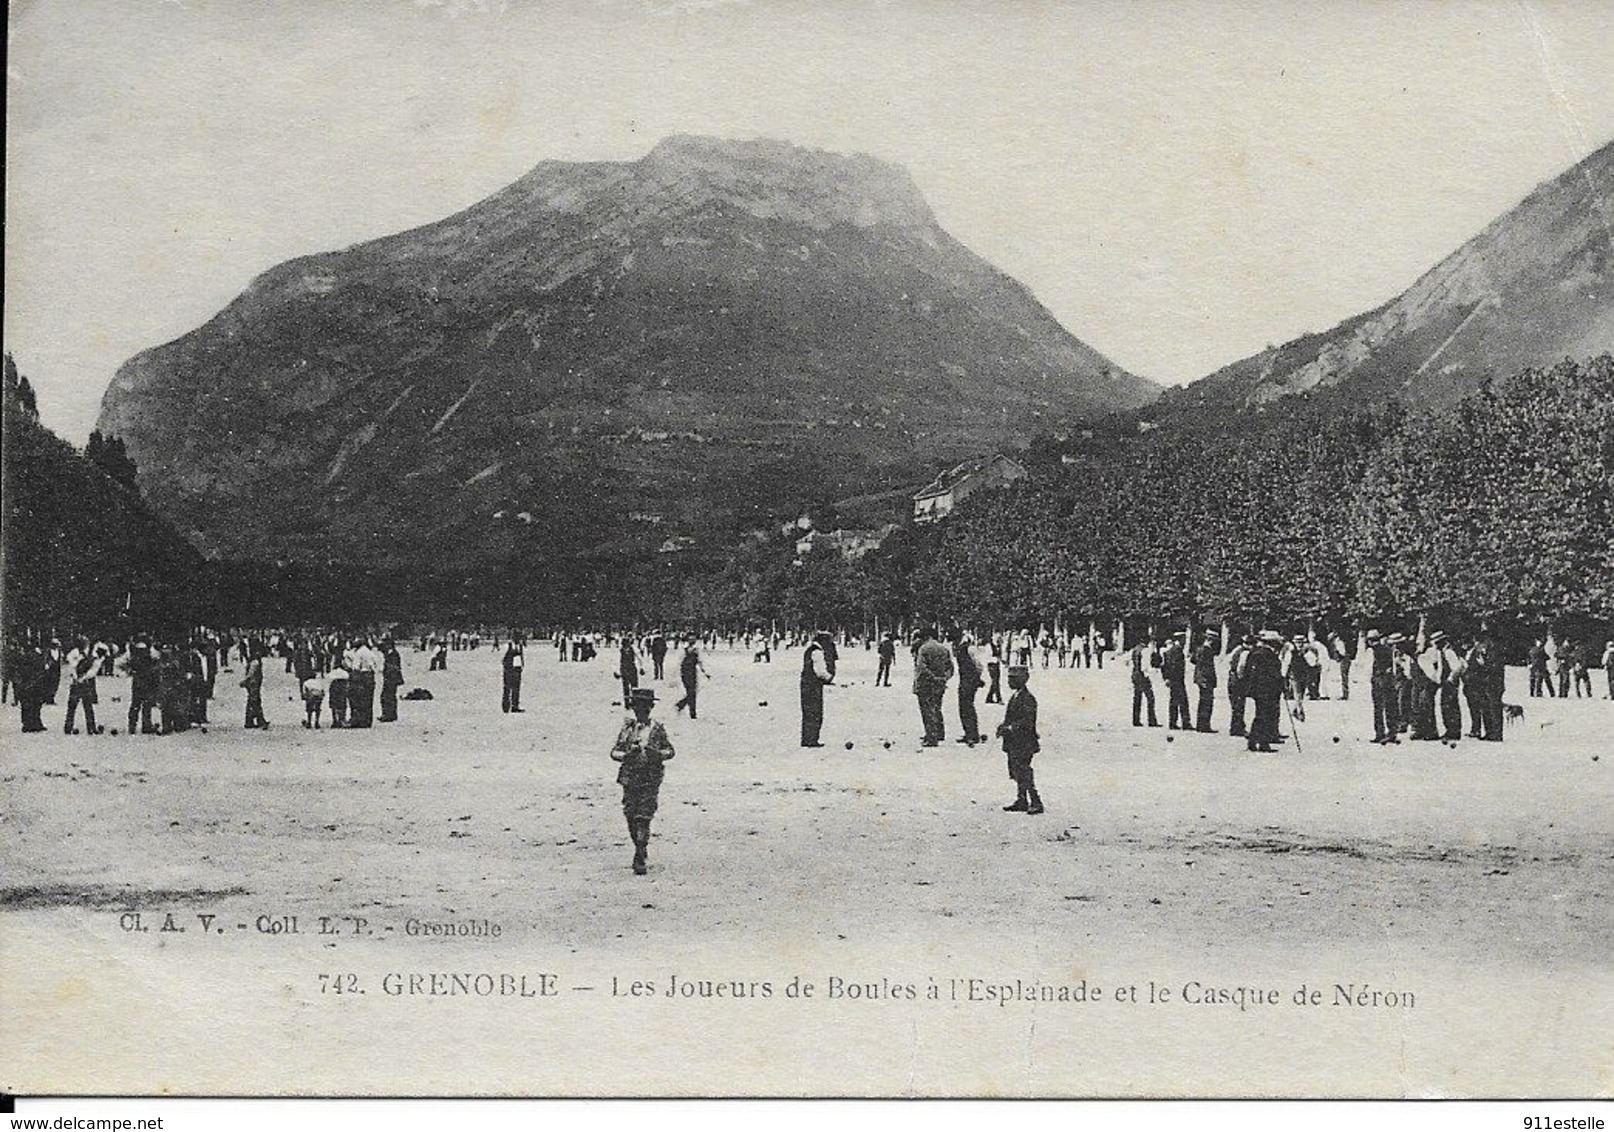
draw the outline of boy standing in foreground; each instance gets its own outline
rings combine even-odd
[[[1004,807],[1005,811],[1036,815],[1045,812],[1035,784],[1032,762],[1034,754],[1040,750],[1040,741],[1037,729],[1037,700],[1028,690],[1029,668],[1024,665],[1013,665],[1008,668],[1008,680],[1012,693],[1006,705],[1004,718],[995,733],[1002,738],[1007,759],[1009,775],[1017,786],[1017,800]]]
[[[663,774],[663,764],[674,757],[674,751],[662,723],[651,719],[650,714],[655,701],[655,691],[649,688],[637,688],[632,691],[630,699],[633,717],[625,720],[609,756],[621,764],[617,778],[623,789],[623,811],[635,850],[632,865],[634,874],[643,875],[648,871],[646,862],[651,822],[656,811]]]

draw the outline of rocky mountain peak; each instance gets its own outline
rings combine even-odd
[[[769,139],[736,140],[678,134],[661,142],[633,167],[636,177],[650,194],[701,192],[764,219],[779,219],[819,228],[843,222],[866,228],[880,225],[933,226],[934,216],[907,170],[866,155],[833,153]]]
[[[643,534],[624,515],[655,512],[674,533],[721,541],[815,500],[901,486],[935,463],[1022,441],[1059,418],[1140,406],[1159,388],[1121,369],[1064,330],[1026,290],[943,232],[907,172],[871,157],[833,154],[774,141],[673,137],[633,162],[543,163],[505,189],[433,224],[271,268],[219,316],[179,340],[144,352],[122,367],[103,400],[102,431],[125,438],[151,500],[199,545],[222,554],[398,560],[437,553],[563,555],[631,541]]]

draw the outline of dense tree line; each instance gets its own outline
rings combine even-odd
[[[1522,373],[1500,390],[1487,387],[1446,413],[1408,419],[1386,439],[1355,492],[1345,536],[1356,608],[1364,610],[1466,609],[1482,615],[1516,614],[1539,620],[1568,616],[1606,621],[1614,617],[1614,358],[1605,355],[1585,365],[1570,364]]]
[[[86,459],[97,466],[114,481],[130,489],[136,489],[137,466],[128,454],[123,439],[116,437],[105,437],[98,429],[91,432],[84,454]]]

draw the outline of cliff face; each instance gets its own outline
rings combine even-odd
[[[1614,349],[1614,142],[1532,193],[1385,306],[1350,319],[1326,332],[1301,338],[1225,367],[1168,398],[1171,406],[1216,403],[1255,406],[1301,391],[1340,388],[1367,400],[1395,396],[1417,404],[1448,404],[1489,379],[1499,381],[1525,367],[1549,365],[1568,357],[1583,359]]]
[[[1065,417],[1144,405],[1159,388],[1118,368],[1063,330],[1025,289],[944,233],[907,173],[871,158],[834,155],[776,143],[673,138],[634,163],[542,164],[506,189],[437,224],[273,268],[202,328],[126,362],[105,395],[99,428],[126,439],[152,503],[210,552],[263,557],[331,556],[386,560],[538,550],[569,554],[616,540],[631,545],[674,532],[717,537],[824,495],[902,480],[918,465],[1018,440]]]

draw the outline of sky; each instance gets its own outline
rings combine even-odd
[[[82,444],[115,369],[134,354],[195,329],[275,263],[426,223],[478,201],[544,160],[633,160],[670,133],[777,138],[824,149],[872,154],[908,168],[945,229],[1028,287],[1068,330],[1131,371],[1173,385],[1305,332],[1321,330],[1392,297],[1530,191],[1614,137],[1614,5],[1602,0],[1515,2],[1035,2],[1031,0],[631,0],[12,0],[8,32],[5,346],[37,388],[44,423]]]

